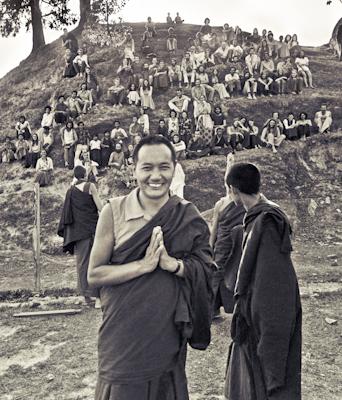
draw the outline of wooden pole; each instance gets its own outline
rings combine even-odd
[[[35,267],[35,292],[39,292],[41,288],[41,273],[40,254],[41,250],[40,241],[40,187],[37,182],[34,186],[34,198],[35,220],[33,230],[33,251]]]

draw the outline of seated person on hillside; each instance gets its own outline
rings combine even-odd
[[[67,98],[66,102],[65,102],[69,110],[69,116],[71,119],[75,119],[82,113],[81,102],[81,101],[76,90],[73,90],[71,96]]]
[[[50,107],[49,105],[45,107],[45,111],[42,117],[41,123],[41,127],[48,127],[51,129],[53,126],[54,118],[54,114],[52,111],[51,105]]]
[[[173,21],[171,16],[169,11],[167,14],[166,21],[166,23],[171,26],[172,25],[174,24],[174,21]]]
[[[143,34],[142,39],[141,50],[143,54],[144,55],[148,57],[154,54],[154,46],[152,36],[150,32],[146,29]]]
[[[176,53],[178,47],[177,40],[174,29],[173,28],[169,28],[168,32],[168,36],[166,42],[166,48],[170,56],[174,56]]]
[[[194,108],[194,118],[196,119],[198,116],[199,115],[198,110],[198,106],[199,102],[202,97],[207,98],[205,89],[201,84],[201,83],[200,79],[196,79],[195,82],[195,86],[192,87],[191,92]]]
[[[25,167],[27,168],[31,167],[35,168],[36,166],[37,160],[39,159],[41,150],[42,148],[40,140],[38,139],[38,135],[35,133],[32,134],[32,139],[28,141],[28,145],[29,145],[26,156],[26,163]]]
[[[74,128],[74,125],[72,121],[67,121],[66,126],[61,129],[61,140],[64,151],[64,159],[65,167],[68,167],[69,169],[73,169],[75,150],[75,148],[78,138],[77,134]]]
[[[77,125],[76,133],[78,138],[76,146],[75,155],[75,160],[79,159],[81,153],[85,153],[89,151],[89,145],[91,138],[88,130],[86,129],[83,121],[79,121]]]
[[[235,57],[239,60],[240,60],[243,54],[243,50],[241,46],[238,43],[236,39],[234,39],[229,47],[229,58],[232,59]]]
[[[241,77],[244,75],[245,67],[244,63],[240,60],[238,56],[234,56],[232,59],[232,61],[227,63],[227,69],[229,72],[231,68],[235,68],[237,74]]]
[[[218,37],[216,32],[212,32],[211,36],[207,42],[208,49],[210,54],[214,52],[220,45],[221,43]],[[213,61],[214,63],[214,60]]]
[[[250,138],[250,148],[252,149],[261,147],[260,139],[258,133],[259,135],[259,128],[254,124],[254,120],[250,119],[248,122],[249,127],[250,131],[249,130]]]
[[[176,153],[176,156],[177,160],[181,160],[186,158],[186,146],[185,142],[181,140],[179,134],[173,134],[171,138],[171,142]]]
[[[178,134],[179,132],[179,122],[178,117],[176,111],[172,110],[170,110],[169,117],[167,121],[168,133],[168,137],[171,139],[174,134]]]
[[[132,119],[132,123],[129,126],[129,137],[131,142],[133,142],[135,137],[137,136],[142,137],[143,133],[143,129],[141,125],[138,122],[138,116],[134,115],[133,115]]]
[[[90,155],[89,152],[82,152],[77,160],[76,158],[75,161],[75,167],[81,165],[79,166],[83,166],[86,170],[86,174],[88,182],[93,182],[94,184],[97,180],[98,174],[98,167],[99,165],[94,161],[90,159]],[[74,184],[77,180],[74,178],[72,183]]]
[[[277,149],[281,144],[286,137],[285,135],[280,133],[280,130],[275,120],[274,119],[270,119],[266,126],[264,128],[261,134],[261,141],[265,146],[270,147],[271,147],[273,152],[277,154]]]
[[[169,140],[170,140],[170,138],[168,132],[168,127],[167,127],[164,119],[160,119],[158,123],[157,132],[156,130],[156,135],[160,135],[164,137]]]
[[[124,87],[129,88],[131,84],[139,85],[139,79],[134,78],[133,65],[136,73],[137,71],[137,66],[135,63],[131,63],[133,62],[128,63],[127,59],[123,59],[117,70],[117,75],[120,79],[121,82]]]
[[[249,53],[245,58],[245,62],[249,72],[251,76],[256,72],[259,70],[260,64],[260,58],[256,53],[254,48],[250,48]]]
[[[299,74],[297,72],[294,68],[291,72],[291,74],[286,83],[287,91],[289,93],[295,95],[299,95],[302,93],[303,85],[303,79],[297,75]]]
[[[306,112],[301,112],[298,119],[296,124],[297,128],[297,138],[302,139],[300,140],[305,141],[309,136],[310,138],[312,127],[312,123],[310,119],[308,119],[308,116]]]
[[[170,65],[168,67],[168,75],[170,82],[170,86],[172,87],[175,85],[181,87],[182,85],[182,74],[181,65],[177,64],[177,62],[175,58],[172,58],[171,61]]]
[[[114,144],[111,138],[110,137],[110,132],[106,131],[101,141],[101,167],[102,167],[106,169],[108,166],[109,159],[113,149]]]
[[[321,133],[329,133],[332,123],[332,115],[331,111],[327,110],[327,105],[322,103],[320,111],[316,112],[315,115],[314,121],[318,128],[318,132]]]
[[[275,66],[274,62],[272,58],[267,54],[266,53],[265,58],[262,62],[261,60],[260,69],[260,73],[261,75],[264,71],[268,77],[269,76],[273,79],[275,72]]]
[[[77,53],[78,49],[78,42],[75,36],[72,32],[68,32],[68,31],[65,27],[63,30],[62,40],[64,48],[70,50],[74,55]]]
[[[225,86],[217,69],[215,68],[212,72],[210,79],[211,84],[214,90],[218,93],[220,100],[224,100],[225,99],[230,98],[230,96]]]
[[[230,27],[228,23],[224,23],[222,30],[222,38],[224,42],[225,40],[228,44],[232,42],[235,36],[234,31],[235,30],[231,27]]]
[[[146,136],[149,135],[150,131],[149,132],[150,126],[149,121],[149,117],[147,113],[148,108],[141,107],[139,110],[140,115],[137,121],[142,128],[142,136]]]
[[[170,83],[169,78],[169,68],[163,60],[160,60],[160,61],[155,70],[153,78],[153,88],[161,90],[165,90],[169,87]]]
[[[179,115],[179,131],[180,139],[185,142],[186,146],[188,146],[188,144],[192,135],[192,121],[188,114],[188,112],[184,111]]]
[[[83,49],[81,48],[79,49],[78,50],[77,55],[73,60],[74,69],[75,69],[77,75],[81,77],[83,77],[85,70],[86,67],[89,67],[88,58],[87,54],[84,54]]]
[[[176,14],[175,20],[175,24],[182,24],[184,21],[180,16],[178,11]]]
[[[201,65],[206,69],[213,67],[216,64],[214,56],[211,52],[210,48],[205,48],[204,53],[204,57],[202,61],[201,60]]]
[[[284,133],[287,139],[290,140],[294,140],[298,138],[297,129],[297,123],[294,116],[293,112],[289,112],[287,117],[283,121],[284,129]]]
[[[95,133],[89,143],[90,156],[91,160],[96,162],[99,166],[102,165],[101,154],[101,145],[102,145],[101,141],[96,133]]]
[[[17,141],[15,143],[15,153],[14,155],[16,160],[21,161],[26,160],[26,156],[28,152],[29,148],[29,144],[28,140],[25,140],[23,134],[19,132]]]
[[[120,79],[115,77],[114,81],[114,85],[108,88],[107,93],[110,104],[115,108],[118,107],[122,107],[126,93],[124,86],[120,83]]]
[[[142,108],[154,110],[155,109],[155,105],[152,95],[153,97],[153,87],[146,78],[145,80],[144,78],[143,84],[140,88],[140,93],[139,93],[141,100],[141,104]],[[166,79],[167,81],[167,76]]]
[[[69,110],[67,104],[65,103],[65,99],[64,95],[60,95],[57,100],[57,102],[54,108],[54,117],[56,124],[65,124],[68,118],[69,114]]]
[[[124,161],[124,155],[123,146],[121,142],[116,142],[115,146],[114,144],[114,149],[111,154],[108,162],[108,166],[113,169],[114,177],[118,171],[120,171],[123,165]]]
[[[154,22],[153,22],[151,17],[148,17],[145,25],[145,29],[148,31],[152,38],[153,37],[157,35],[156,26]]]
[[[258,94],[262,96],[262,97],[267,96],[273,97],[272,96],[272,87],[273,79],[264,71],[263,71],[257,81],[258,85]]]
[[[281,135],[284,131],[284,127],[283,123],[280,118],[279,116],[279,112],[272,112],[271,118],[268,118],[264,125],[264,127],[268,124],[271,119],[272,119],[276,122],[276,126],[279,128]]]
[[[32,131],[29,123],[24,115],[21,115],[19,118],[18,122],[16,123],[15,127],[17,138],[19,138],[19,134],[22,134],[24,140],[28,140],[31,139]]]
[[[278,65],[277,68],[275,75],[274,74],[273,89],[274,93],[278,95],[283,95],[286,93],[287,89],[287,83],[288,77],[285,75],[283,75],[280,73],[281,69],[278,69]]]
[[[77,96],[79,99],[80,106],[84,115],[85,114],[93,107],[93,99],[91,91],[87,89],[87,84],[82,82],[80,90],[77,92]]]
[[[54,137],[49,127],[43,127],[42,129],[42,133],[40,137],[41,144],[43,149],[45,150],[47,154],[49,154],[52,148],[52,146],[54,142]]]
[[[227,43],[228,42],[223,41],[221,44],[221,46],[217,48],[215,52],[213,54],[216,62],[220,64],[224,64],[227,60],[228,59],[229,47]]]
[[[135,106],[139,106],[141,101],[140,100],[140,96],[137,89],[136,85],[133,82],[130,86],[127,96],[127,100],[129,105]]]
[[[225,75],[225,79],[226,87],[231,97],[232,96],[236,96],[240,93],[241,89],[241,84],[239,75],[234,67],[232,67],[229,73]]]
[[[51,182],[53,167],[53,162],[51,158],[47,156],[47,152],[43,149],[41,152],[41,156],[37,161],[35,168],[37,173],[35,178],[35,182],[36,182],[42,187],[49,185]]]
[[[1,147],[0,148],[1,162],[4,163],[9,163],[15,160],[15,153],[16,149],[14,144],[12,142],[10,137],[8,136],[6,136],[5,141]]]
[[[214,110],[210,115],[211,118],[213,122],[213,125],[215,129],[219,127],[224,128],[226,125],[226,119],[224,115],[220,106],[216,106],[215,105]]]
[[[212,33],[212,27],[210,25],[210,20],[209,18],[205,18],[204,23],[205,24],[201,27],[200,31],[203,36],[203,40],[206,41],[208,41],[209,40]]]
[[[72,78],[76,76],[77,74],[73,61],[75,57],[75,54],[70,51],[72,50],[67,49],[65,53],[64,59],[65,61],[63,74],[63,78]]]
[[[181,71],[183,75],[183,80],[187,87],[189,87],[195,80],[195,66],[193,60],[192,60],[189,52],[187,52],[183,58],[181,62]]]
[[[183,94],[183,90],[179,87],[176,91],[176,96],[171,99],[168,103],[169,108],[179,114],[184,111],[188,111],[189,104],[191,100],[189,97]]]
[[[87,88],[91,93],[93,100],[93,102],[95,105],[100,95],[100,87],[95,73],[91,68],[87,66],[85,69],[84,81],[85,81]]]
[[[192,159],[200,158],[209,155],[211,150],[209,146],[207,146],[204,140],[205,139],[202,139],[199,131],[195,131],[192,137],[189,142],[189,144],[187,150],[187,158]]]
[[[234,118],[233,124],[229,126],[228,126],[227,130],[228,142],[232,149],[232,152],[234,155],[236,150],[242,150],[242,144],[244,140],[244,135],[243,135],[241,126],[238,118]]]
[[[313,79],[311,71],[309,67],[309,60],[307,56],[306,58],[304,51],[300,51],[300,52],[298,56],[295,60],[295,64],[297,67],[298,71],[298,75],[303,78],[304,83],[305,87],[314,88],[313,83]]]
[[[242,94],[246,96],[247,96],[248,99],[256,99],[256,97],[258,86],[258,82],[256,78],[248,72],[246,72],[241,80]]]
[[[126,132],[121,126],[121,124],[119,120],[115,120],[113,129],[112,129],[110,137],[115,143],[119,141],[123,142],[127,142],[128,136]]]
[[[206,74],[205,69],[203,65],[200,65],[197,70],[195,77],[196,81],[199,80],[202,87],[204,87],[205,91],[208,95],[208,101],[212,101],[214,96],[215,90],[214,88],[209,85],[209,77],[207,73]]]
[[[277,76],[284,76],[288,78],[290,77],[293,67],[291,60],[289,57],[284,60],[280,60],[277,65],[276,72],[277,70]]]
[[[218,155],[227,155],[229,150],[228,148],[229,146],[228,137],[226,132],[226,128],[220,127],[222,126],[219,126],[214,129],[214,132],[210,146],[211,150],[211,154]]]

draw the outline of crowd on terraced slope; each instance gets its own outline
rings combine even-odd
[[[314,116],[308,116],[305,110],[280,116],[276,109],[271,115],[266,115],[263,126],[258,127],[250,117],[239,115],[229,121],[221,106],[232,98],[243,96],[257,104],[258,97],[286,96],[296,96],[301,94],[304,88],[313,88],[313,79],[308,60],[295,34],[282,36],[276,41],[272,32],[264,29],[260,36],[256,28],[249,34],[226,24],[220,29],[211,27],[209,18],[205,19],[204,24],[194,37],[188,37],[186,48],[179,48],[177,34],[183,21],[178,13],[174,22],[169,14],[167,18],[168,34],[166,40],[159,35],[158,25],[148,17],[140,43],[135,43],[132,26],[121,23],[113,26],[110,33],[100,26],[86,28],[83,32],[81,46],[74,34],[65,29],[62,38],[65,54],[64,78],[78,81],[79,89],[59,96],[55,104],[46,106],[42,117],[40,129],[34,133],[24,115],[20,116],[16,125],[16,140],[7,137],[0,149],[2,162],[20,161],[26,167],[37,168],[37,180],[43,185],[49,184],[54,161],[48,156],[54,144],[56,131],[60,133],[64,154],[64,166],[71,169],[80,164],[86,166],[95,181],[100,169],[111,168],[128,187],[134,185],[132,156],[134,148],[141,138],[148,135],[162,135],[173,143],[178,159],[203,157],[213,154],[222,154],[259,147],[269,147],[274,153],[285,140],[304,140],[312,134],[329,132],[332,124],[332,114],[324,103]],[[105,102],[115,109],[126,107],[137,110],[129,126],[123,126],[121,119],[115,119],[111,130],[90,135],[85,125],[87,114]],[[95,73],[88,55],[88,46],[103,47],[113,47],[122,59],[111,87],[102,87]],[[169,118],[160,118],[157,129],[150,128],[150,115],[157,115],[160,107],[154,96],[159,93],[169,94]],[[159,55],[157,48],[161,41],[165,41],[166,58]]]

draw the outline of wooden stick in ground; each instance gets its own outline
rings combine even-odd
[[[78,314],[82,312],[82,310],[80,309],[67,309],[63,310],[51,310],[43,311],[25,312],[13,314],[14,317],[39,317],[43,316],[60,315],[69,315]]]
[[[35,220],[33,230],[33,255],[35,266],[35,292],[39,292],[41,288],[41,274],[40,251],[41,253],[40,244],[40,187],[37,182],[34,186],[34,200]]]

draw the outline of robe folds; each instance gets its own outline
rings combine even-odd
[[[229,400],[301,400],[301,320],[302,314],[298,283],[290,255],[292,249],[290,239],[291,229],[288,219],[278,206],[264,199],[248,211],[244,220],[244,233],[241,259],[235,289],[235,304],[231,329],[232,341],[228,361],[225,390],[225,398]]]
[[[128,240],[113,251],[111,262],[113,267],[144,258],[154,226],[161,226],[163,232],[164,244],[169,255],[183,261],[184,265],[184,278],[179,277],[158,267],[150,273],[118,285],[103,287],[100,292],[103,315],[103,321],[99,333],[99,377],[101,381],[119,385],[139,384],[154,380],[165,372],[176,368],[182,363],[181,368],[185,378],[185,361],[184,350],[186,342],[195,348],[204,350],[210,342],[211,305],[212,299],[211,279],[212,268],[212,253],[209,243],[209,228],[194,205],[173,195],[154,217]],[[187,394],[176,398],[187,399]]]

